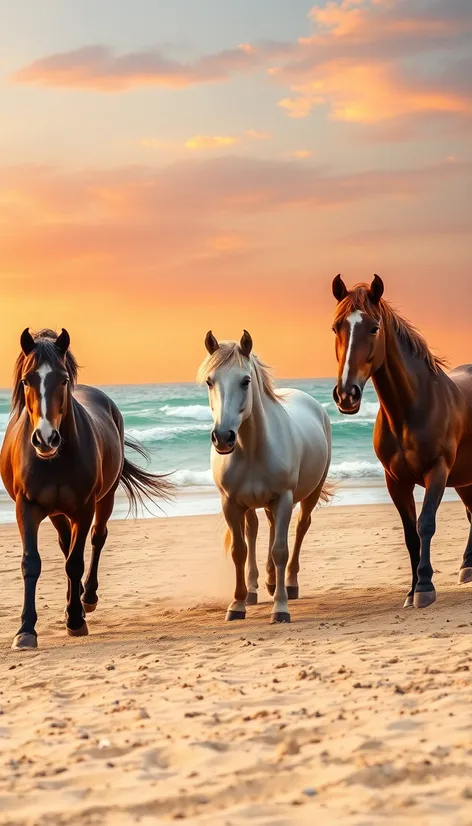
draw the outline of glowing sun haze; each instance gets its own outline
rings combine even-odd
[[[22,328],[67,327],[86,382],[121,383],[192,380],[204,354],[203,339],[209,327],[221,338],[239,337],[243,328],[251,330],[257,352],[283,376],[334,376],[331,280],[340,271],[349,285],[379,273],[386,283],[386,296],[425,333],[430,345],[454,363],[472,361],[472,244],[472,3],[468,0],[347,0],[313,3],[298,0],[274,5],[273,0],[141,0],[117,4],[115,0],[22,0],[21,4],[0,0],[0,274],[2,294],[0,385],[8,386]]]

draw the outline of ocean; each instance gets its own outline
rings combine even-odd
[[[152,385],[102,387],[104,391],[114,399],[124,416],[126,432],[141,442],[151,455],[150,469],[163,473],[171,473],[179,492],[174,502],[162,504],[161,508],[152,507],[139,516],[173,516],[220,512],[220,500],[212,481],[210,466],[210,443],[211,419],[206,390],[193,384],[158,384]],[[379,405],[373,386],[369,383],[365,389],[361,409],[356,416],[344,416],[338,412],[331,395],[335,379],[285,380],[276,383],[281,387],[295,387],[315,397],[325,407],[331,420],[333,435],[333,449],[330,479],[339,483],[332,505],[383,503],[390,501],[384,482],[383,470],[374,453],[372,445],[372,431]],[[15,521],[14,506],[0,482],[0,521],[6,522]],[[2,440],[9,416],[10,391],[0,391],[0,438]],[[127,516],[127,501],[123,494],[117,497],[114,518]],[[455,492],[447,491],[446,499],[456,499]],[[421,501],[423,493],[419,488],[416,498]]]

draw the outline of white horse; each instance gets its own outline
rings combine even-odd
[[[264,507],[270,524],[270,540],[267,567],[267,587],[274,600],[271,622],[290,622],[287,600],[298,597],[299,554],[304,537],[311,523],[311,514],[320,497],[325,500],[331,495],[325,482],[331,460],[331,426],[326,411],[314,398],[296,389],[275,390],[267,368],[252,352],[252,338],[245,330],[240,342],[218,342],[210,330],[204,341],[208,355],[198,371],[198,380],[207,383],[213,420],[211,463],[214,480],[221,494],[223,511],[228,526],[236,575],[235,595],[226,615],[227,620],[245,619],[247,604],[257,603],[258,574],[255,551],[258,522],[255,509]],[[289,562],[288,531],[294,505],[299,502],[300,506],[294,549]],[[249,555],[247,585],[245,579],[245,567],[249,545]]]

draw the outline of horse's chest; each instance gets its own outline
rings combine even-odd
[[[389,474],[398,480],[422,482],[425,469],[428,465],[427,458],[425,452],[414,438],[407,434],[399,437],[390,431],[386,434],[385,430],[380,438],[373,442],[378,457]]]
[[[263,507],[269,503],[272,498],[288,487],[287,473],[286,469],[280,467],[270,472],[264,467],[260,467],[258,463],[244,464],[229,463],[214,475],[219,489],[229,498],[235,499],[248,508]]]
[[[47,483],[38,486],[28,492],[28,498],[35,501],[48,513],[56,512],[67,513],[74,513],[77,509],[79,502],[77,491],[67,484],[59,484]]]

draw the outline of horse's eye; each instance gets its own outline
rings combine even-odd
[[[67,386],[69,382],[69,380],[70,379],[66,378],[62,381],[62,385],[65,386]]]
[[[247,377],[242,380],[242,386],[243,388],[247,388],[251,382],[251,378]]]
[[[371,335],[376,335],[379,331],[379,325],[375,325],[371,330]]]
[[[333,325],[332,328],[332,332],[336,334],[338,333],[338,330],[336,325]]]
[[[27,387],[28,386],[28,382],[27,379],[22,379],[21,382],[24,387]]]
[[[208,379],[207,378],[206,383],[209,388],[212,388],[213,386],[212,380]]]

